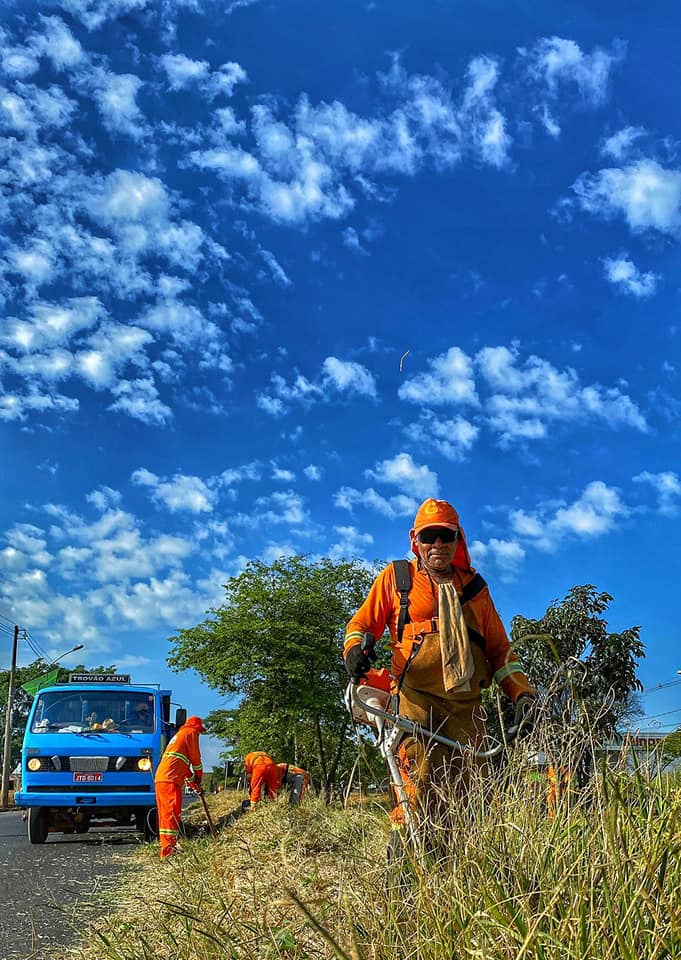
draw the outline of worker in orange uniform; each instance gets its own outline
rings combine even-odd
[[[279,789],[289,789],[289,801],[291,805],[297,805],[305,792],[309,787],[311,778],[309,772],[295,765],[283,763],[277,764],[279,772]]]
[[[563,766],[559,766],[557,770],[553,765],[549,765],[548,770],[548,782],[547,797],[548,817],[552,819],[555,818],[559,803],[567,798],[570,787],[570,773],[567,767]]]
[[[181,816],[183,789],[186,782],[196,793],[201,793],[201,783],[203,771],[199,743],[199,735],[206,732],[200,717],[192,715],[179,729],[168,743],[155,774],[155,786],[160,844],[160,855],[163,860],[172,856],[176,850]]]
[[[485,727],[480,690],[496,681],[516,706],[516,719],[528,730],[535,716],[536,694],[509,643],[508,637],[483,578],[474,570],[456,509],[449,502],[430,498],[419,507],[410,534],[410,545],[416,559],[395,561],[380,572],[367,597],[347,626],[344,647],[345,666],[352,679],[358,682],[367,674],[376,655],[373,645],[389,627],[392,651],[392,692],[398,696],[397,712],[427,729],[477,749],[484,749]],[[484,762],[454,754],[446,746],[405,736],[400,744],[397,759],[409,805],[425,814],[434,805],[438,784],[452,783],[465,793],[472,761],[484,769]],[[404,823],[404,812],[398,804],[391,817],[396,824]]]
[[[266,792],[266,797],[271,800],[275,799],[279,783],[279,769],[276,763],[263,751],[253,751],[246,755],[244,762],[246,778],[250,781],[249,794],[251,807],[253,807],[261,800],[263,788]]]

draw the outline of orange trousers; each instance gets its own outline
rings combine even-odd
[[[262,795],[263,787],[266,791],[266,799],[275,800],[279,783],[280,772],[277,764],[272,761],[262,762],[257,760],[254,762],[250,785],[250,799],[252,806],[260,801]]]
[[[160,846],[160,855],[162,860],[174,854],[177,844],[181,816],[183,792],[182,784],[171,781],[156,781],[155,786]]]

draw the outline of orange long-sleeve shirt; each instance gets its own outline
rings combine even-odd
[[[187,725],[183,725],[168,743],[158,767],[155,776],[155,781],[172,782],[182,784],[193,777],[200,782],[203,770],[199,745],[199,734],[197,730]]]
[[[365,632],[372,633],[378,640],[388,626],[391,638],[393,676],[399,677],[404,670],[415,640],[419,635],[435,631],[438,627],[437,590],[426,573],[418,568],[415,558],[410,563],[412,581],[408,607],[410,622],[405,625],[401,644],[397,639],[397,625],[400,608],[400,595],[397,589],[393,565],[387,566],[376,578],[366,599],[346,628],[344,653],[361,641]],[[514,703],[524,693],[535,693],[523,671],[517,656],[510,646],[507,634],[489,593],[487,586],[464,606],[466,622],[484,638],[484,652],[494,674],[494,678]],[[472,568],[465,570],[455,568],[454,583],[459,595],[476,574]]]

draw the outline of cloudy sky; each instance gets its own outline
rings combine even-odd
[[[590,583],[612,594],[611,629],[639,624],[649,652],[640,674],[647,689],[674,682],[681,662],[677,623],[681,515],[679,265],[681,230],[680,71],[676,4],[550,3],[448,2],[265,0],[54,0],[40,4],[3,2],[0,33],[0,307],[0,614],[25,627],[51,657],[82,641],[86,662],[115,662],[137,681],[169,681],[194,713],[220,704],[194,678],[169,674],[167,638],[221,600],[221,584],[250,558],[273,559],[283,554],[390,559],[404,555],[414,509],[428,495],[450,498],[459,510],[475,559],[507,624],[516,612],[535,617],[575,584]],[[662,686],[645,696],[646,726],[669,730],[681,720],[681,686]]]

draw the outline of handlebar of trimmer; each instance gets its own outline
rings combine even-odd
[[[356,693],[360,686],[357,682],[351,681],[348,686],[352,704],[357,704],[365,713],[385,721],[394,727],[412,736],[436,742],[462,753],[467,753],[479,759],[491,759],[501,754],[508,743],[513,741],[518,735],[519,725],[515,725],[509,728],[506,733],[506,744],[502,743],[489,750],[482,751],[474,750],[468,745],[445,737],[435,731],[428,730],[414,721],[396,714],[389,713],[357,697]]]

